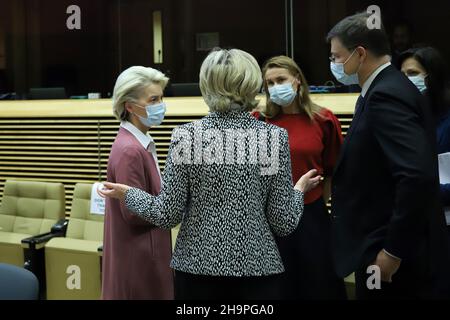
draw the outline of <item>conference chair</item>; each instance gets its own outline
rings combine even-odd
[[[0,263],[0,300],[37,300],[39,297],[39,285],[37,277],[30,271],[18,266],[7,264]]]
[[[66,236],[51,239],[45,246],[45,263],[47,290],[47,299],[70,300],[75,299],[92,300],[99,299],[101,294],[101,276],[100,257],[98,252],[103,240],[103,233],[104,215],[95,214],[91,214],[90,209],[90,204],[92,184],[84,184],[78,183],[75,187]]]
[[[4,192],[0,209],[0,262],[23,267],[26,262],[30,263],[26,256],[29,252],[23,250],[21,241],[32,236],[41,235],[50,232],[52,227],[59,221],[64,219],[65,209],[65,193],[63,184],[59,183],[53,183],[25,181],[6,180]]]

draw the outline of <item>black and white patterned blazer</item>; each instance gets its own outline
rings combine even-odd
[[[249,112],[233,111],[225,113],[211,113],[202,119],[174,129],[164,172],[161,194],[152,196],[141,190],[132,187],[125,195],[125,203],[128,209],[161,228],[172,228],[181,223],[171,265],[176,270],[192,274],[216,276],[259,276],[283,273],[284,269],[274,237],[274,233],[280,236],[286,236],[296,228],[303,211],[303,193],[293,189],[290,155],[287,132],[283,129],[257,120]]]

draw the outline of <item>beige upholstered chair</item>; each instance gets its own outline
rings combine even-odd
[[[0,262],[20,266],[24,266],[24,254],[21,242],[24,239],[32,236],[50,232],[51,227],[59,220],[64,218],[65,212],[65,193],[63,184],[59,183],[52,183],[8,180],[5,184],[4,192],[0,208]]]
[[[171,229],[171,235],[172,249],[172,253],[175,247],[176,240],[180,229],[180,225],[177,225],[177,226]]]
[[[355,300],[356,296],[355,298],[355,275],[353,272],[352,274],[345,278],[344,281],[346,287],[347,295],[349,300]]]
[[[51,239],[45,246],[45,263],[47,290],[47,299],[99,299],[101,294],[101,284],[100,257],[98,253],[98,248],[102,245],[103,237],[103,226],[104,216],[90,213],[90,204],[92,184],[76,184],[74,194],[66,236],[65,238],[60,237]]]

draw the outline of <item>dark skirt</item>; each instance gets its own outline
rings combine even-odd
[[[175,271],[175,299],[178,300],[268,300],[280,300],[281,296],[280,275],[261,276],[249,277],[230,277],[214,276],[196,275],[179,271]]]
[[[325,204],[321,197],[320,199],[310,204],[305,205],[304,213],[295,231],[287,237],[279,237],[276,239],[286,271],[282,276],[282,290],[284,299],[293,300],[341,300],[347,298],[344,281],[336,275],[333,264],[331,252],[331,219]]]

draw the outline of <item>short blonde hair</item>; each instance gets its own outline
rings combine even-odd
[[[113,112],[115,117],[119,120],[127,120],[128,116],[128,113],[125,107],[125,102],[137,102],[142,96],[144,90],[151,84],[159,84],[162,88],[164,90],[169,80],[162,72],[152,68],[140,66],[132,66],[121,73],[116,81],[113,94]]]
[[[199,78],[202,95],[211,112],[226,112],[235,109],[240,109],[248,111],[253,110],[258,103],[255,99],[261,88],[262,84],[262,80],[261,71],[257,62],[253,56],[241,50],[235,49],[228,50],[220,49],[215,49],[205,59],[201,67]]]

